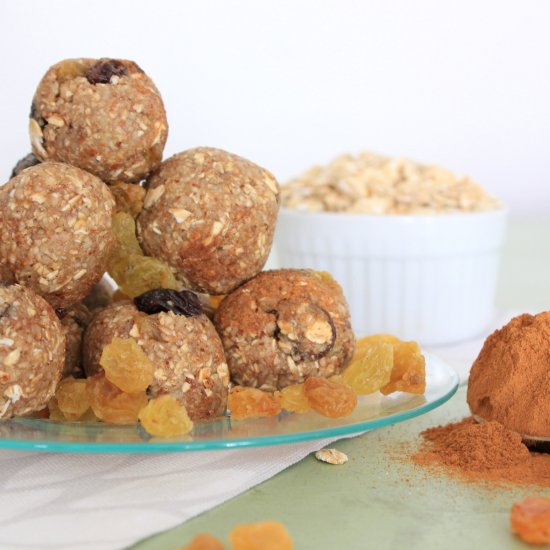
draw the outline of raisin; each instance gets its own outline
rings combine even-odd
[[[153,399],[139,412],[139,420],[143,428],[150,434],[155,436],[170,437],[185,434],[192,430],[193,424],[188,415],[185,406],[169,395],[164,395]]]
[[[397,391],[418,394],[423,394],[426,388],[425,367],[425,359],[421,352],[417,342],[399,342],[393,345],[394,355],[394,360],[389,383],[379,389],[385,395]]]
[[[265,521],[253,524],[243,524],[235,526],[229,535],[229,539],[232,546],[233,550],[293,550],[293,541],[288,531],[284,525],[275,521]]]
[[[228,407],[231,413],[231,417],[236,420],[251,418],[275,416],[281,412],[281,406],[272,394],[255,388],[250,387],[234,386],[231,390],[228,396]]]
[[[116,337],[112,339],[111,343],[105,346],[102,352],[100,363],[104,370],[106,378],[121,390],[127,393],[133,393],[146,390],[150,386],[153,381],[154,366],[144,351],[133,338],[124,339]]]
[[[72,377],[67,377],[58,384],[55,395],[57,406],[59,410],[67,420],[78,420],[89,410],[90,404],[86,390],[86,381],[83,379],[76,379]]]
[[[34,100],[31,104],[30,114],[29,117],[37,122],[40,128],[44,128],[45,127],[47,123],[45,119],[40,116],[38,109]]]
[[[56,421],[64,421],[66,420],[65,416],[59,407],[56,397],[54,395],[49,401],[47,406],[49,413],[49,420]]]
[[[134,218],[127,212],[121,212],[116,213],[113,217],[112,224],[113,231],[116,239],[117,245],[115,253],[120,259],[132,254],[143,255],[143,253],[136,236],[136,226]]]
[[[86,380],[86,391],[93,411],[98,418],[106,422],[117,424],[134,424],[138,419],[139,411],[147,405],[147,397],[145,392],[131,393],[125,393],[119,389],[107,379],[103,373],[87,379]]]
[[[305,393],[304,386],[303,384],[294,384],[296,385],[291,385],[284,388],[280,391],[275,392],[274,396],[280,404],[282,408],[290,412],[299,413],[305,413],[311,410],[311,407]]]
[[[41,160],[36,157],[33,153],[29,153],[29,154],[19,160],[13,169],[10,178],[12,178],[16,176],[20,173],[27,168],[34,166],[41,163]]]
[[[140,213],[143,208],[143,204],[146,190],[138,184],[134,184],[122,182],[117,182],[108,186],[115,200],[117,213],[124,213],[128,214],[134,218]]]
[[[132,298],[155,288],[177,288],[177,283],[171,270],[164,262],[155,258],[144,256],[136,236],[136,227],[134,218],[128,212],[118,212],[113,217],[113,230],[116,240],[116,246],[108,265],[108,271],[124,294]]]
[[[304,386],[305,392],[311,407],[314,411],[324,416],[332,418],[338,418],[347,416],[353,412],[357,403],[357,397],[351,387],[325,378],[316,377],[305,380]]]
[[[511,510],[511,525],[512,531],[527,543],[541,545],[550,544],[550,498],[535,496],[529,496],[521,501],[514,503]]]
[[[124,76],[128,74],[128,71],[124,63],[118,60],[112,59],[100,59],[88,69],[85,76],[89,83],[94,85],[100,83],[106,84],[110,83],[112,76]]]
[[[274,333],[279,349],[291,356],[296,361],[312,361],[320,359],[328,353],[334,345],[336,337],[336,330],[332,319],[329,313],[318,305],[307,302],[297,303],[290,300],[283,300],[277,305],[277,310],[272,312],[276,317],[276,329]]]
[[[185,546],[182,550],[224,550],[224,546],[222,542],[217,538],[212,535],[205,533],[201,533],[196,535],[189,544]]]
[[[170,289],[159,288],[144,293],[133,300],[138,310],[148,314],[154,314],[170,311],[178,315],[182,315],[186,317],[192,317],[202,314],[202,309],[200,301],[196,294],[187,290],[177,291]]]
[[[350,364],[342,374],[342,378],[345,383],[352,387],[357,394],[364,395],[374,393],[390,382],[391,375],[394,362],[394,349],[392,344],[381,341],[373,341],[369,347],[359,345]]]

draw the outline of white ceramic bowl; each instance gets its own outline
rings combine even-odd
[[[342,286],[351,310],[353,326],[357,334],[392,333],[403,339],[414,339],[425,345],[448,344],[481,335],[492,319],[500,255],[505,233],[507,213],[504,209],[477,213],[427,215],[423,216],[379,216],[355,214],[305,212],[281,209],[275,239],[277,263],[280,267],[307,268],[329,271]]]

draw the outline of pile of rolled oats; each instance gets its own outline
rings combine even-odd
[[[301,175],[281,187],[282,205],[295,210],[359,213],[379,215],[388,214],[427,214],[486,211],[500,208],[501,204],[468,177],[456,175],[445,169],[436,166],[421,164],[407,159],[387,157],[369,152],[362,152],[355,156],[347,154],[338,157],[326,166],[314,166]]]

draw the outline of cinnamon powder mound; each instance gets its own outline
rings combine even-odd
[[[526,314],[514,318],[506,325],[489,336],[472,367],[468,387],[467,401],[472,412],[485,420],[496,420],[508,428],[524,435],[550,437],[550,312],[547,311],[534,316]]]
[[[473,418],[469,417],[459,422],[428,429],[421,433],[424,440],[419,450],[412,458],[415,463],[424,466],[442,469],[467,481],[488,481],[518,484],[531,484],[550,488],[550,454],[530,452],[522,440],[521,436],[495,421],[478,424]]]

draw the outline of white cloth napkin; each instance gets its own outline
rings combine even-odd
[[[251,449],[147,455],[116,454],[108,455],[0,451],[0,548],[8,550],[104,550],[121,549],[157,532],[173,527],[243,492],[280,472],[333,440],[320,440],[306,443]],[[484,337],[455,346],[430,349],[459,371],[462,382],[466,380],[471,364],[481,348]],[[496,318],[493,328],[499,328],[514,315],[510,312]]]
[[[71,454],[6,451],[0,451],[0,549],[5,550],[108,550],[124,548],[148,536],[175,526],[239,494],[269,478],[329,443],[332,438],[298,444],[236,450],[144,455],[118,454]]]

